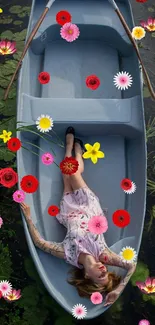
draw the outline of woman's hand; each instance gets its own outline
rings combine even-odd
[[[28,220],[29,219],[30,220],[31,219],[30,212],[30,208],[27,204],[26,206],[26,203],[22,202],[21,204],[20,202],[21,208],[24,214],[26,219]]]
[[[119,295],[119,293],[118,292],[114,290],[114,291],[109,292],[106,296],[105,303],[104,302],[104,307],[105,307],[114,303],[117,299]]]

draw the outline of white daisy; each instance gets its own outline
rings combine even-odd
[[[131,87],[133,80],[132,81],[132,76],[128,74],[130,73],[127,72],[121,72],[117,73],[114,77],[113,82],[114,80],[114,84],[117,88],[122,90],[122,89],[124,90],[129,88],[127,87]]]
[[[122,249],[119,255],[120,255],[123,261],[126,262],[134,262],[137,258],[137,254],[135,250],[131,247],[129,246],[127,246],[123,248]]]
[[[9,294],[10,294],[10,293],[12,290],[12,285],[9,281],[3,280],[4,281],[0,281],[0,291],[1,291],[3,296],[5,296]]]
[[[36,124],[39,131],[44,132],[42,133],[48,132],[52,129],[53,125],[53,119],[48,115],[44,115],[42,114],[41,116],[37,118]]]
[[[87,314],[87,310],[85,306],[81,304],[76,304],[72,309],[72,314],[75,318],[79,319],[83,319],[86,315]]]
[[[136,187],[137,188],[135,183],[133,182],[132,181],[132,185],[130,189],[126,190],[123,191],[127,194],[132,194],[136,191]]]

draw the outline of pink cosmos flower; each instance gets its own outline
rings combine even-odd
[[[102,294],[98,292],[94,292],[94,294],[93,292],[90,298],[91,302],[94,304],[98,304],[102,303],[103,299]]]
[[[3,220],[0,216],[0,228],[1,228],[3,224]]]
[[[4,297],[4,299],[10,302],[13,301],[19,300],[21,297],[21,290],[12,289],[12,291]]]
[[[150,322],[148,320],[144,319],[142,319],[139,323],[138,325],[150,325]]]
[[[155,294],[155,278],[152,278],[152,280],[149,276],[145,281],[146,282],[136,282],[136,284],[141,291],[146,294]]]
[[[41,158],[42,159],[42,163],[46,165],[49,165],[53,163],[54,161],[54,157],[49,153],[44,153]]]
[[[80,32],[78,26],[74,24],[70,23],[66,23],[61,27],[60,32],[61,37],[67,41],[68,42],[72,42],[78,38],[80,34]]]
[[[72,314],[75,318],[80,319],[84,318],[86,316],[87,312],[87,310],[85,306],[81,304],[76,304],[78,305],[74,305],[72,309]]]
[[[9,281],[2,280],[4,281],[0,281],[0,290],[3,296],[5,296],[11,292],[12,288],[11,282],[10,284]]]
[[[25,199],[25,194],[22,190],[18,190],[14,192],[13,195],[13,200],[18,203],[20,203],[24,201]]]
[[[131,74],[130,76],[129,73],[125,72],[121,72],[117,73],[114,77],[113,82],[114,80],[114,84],[117,88],[122,90],[122,89],[124,90],[129,88],[127,87],[131,87],[133,81],[132,80]]]
[[[105,216],[95,216],[91,218],[88,223],[88,227],[89,231],[95,234],[99,234],[98,235],[106,232],[108,228],[108,224],[107,220]]]
[[[16,48],[15,45],[16,47],[16,42],[12,42],[4,40],[2,41],[0,41],[0,54],[3,55],[7,55],[12,54],[16,52]]]

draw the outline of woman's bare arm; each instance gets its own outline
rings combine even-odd
[[[25,219],[27,223],[28,228],[34,243],[37,247],[44,251],[60,258],[65,258],[64,249],[63,250],[63,245],[62,243],[50,242],[47,241],[42,238],[37,229],[33,223],[30,214],[30,208],[25,203],[21,203],[21,207],[25,217]]]

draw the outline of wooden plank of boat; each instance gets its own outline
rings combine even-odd
[[[17,121],[24,121],[26,125],[35,125],[37,118],[42,114],[49,114],[54,119],[54,131],[64,140],[65,129],[70,125],[74,125],[77,135],[86,143],[94,144],[97,140],[105,154],[105,158],[94,165],[89,160],[85,161],[84,179],[98,196],[102,206],[108,207],[109,223],[109,228],[105,236],[108,246],[118,254],[123,246],[131,246],[139,253],[144,221],[146,194],[146,147],[144,113],[142,94],[142,79],[138,61],[133,48],[120,22],[111,5],[106,1],[93,0],[65,1],[60,0],[54,2],[33,41],[25,57],[19,77],[18,92],[18,106]],[[48,241],[62,242],[65,236],[66,230],[60,225],[56,219],[49,216],[47,210],[50,204],[59,205],[62,194],[62,182],[60,170],[56,165],[44,166],[41,161],[42,152],[50,152],[50,145],[37,135],[29,132],[19,132],[18,137],[24,142],[30,142],[36,145],[41,149],[27,144],[28,151],[23,149],[18,151],[17,158],[19,182],[23,176],[31,174],[37,177],[39,181],[39,188],[36,193],[27,195],[26,203],[30,205],[33,221],[41,234]],[[48,291],[62,307],[71,313],[72,307],[79,302],[87,307],[87,319],[95,318],[107,309],[102,304],[97,306],[92,304],[88,299],[80,298],[75,288],[66,283],[67,273],[70,266],[63,261],[44,252],[34,246],[25,221],[23,217],[26,237],[31,254],[41,278]],[[60,37],[60,25],[56,24],[55,15],[63,8],[72,14],[72,22],[78,25],[80,32],[80,36],[74,43],[68,43]],[[113,76],[120,71],[127,71],[132,75],[133,81],[132,87],[125,91],[118,90],[113,83]],[[128,227],[122,229],[115,226],[112,221],[112,213],[119,209],[125,209],[131,214],[131,221]],[[28,30],[29,34],[43,10],[44,1],[33,0]],[[120,182],[125,176],[136,182],[137,190],[133,195],[125,195],[120,186]],[[133,24],[132,13],[128,0],[116,2],[132,30]],[[86,76],[94,74],[100,78],[101,86],[95,91],[91,91],[85,84]],[[48,71],[51,76],[51,81],[45,85],[40,85],[37,78],[40,71]],[[56,155],[55,161],[59,164],[64,154],[64,148],[53,144]],[[120,271],[123,276],[126,272]],[[56,140],[55,135],[52,140]]]

